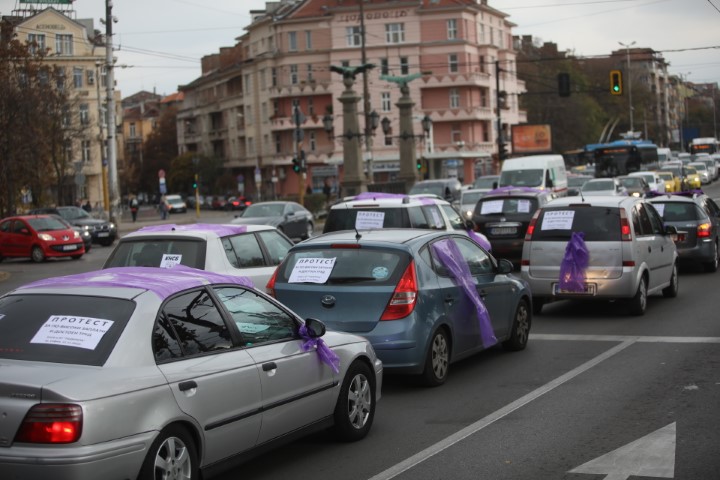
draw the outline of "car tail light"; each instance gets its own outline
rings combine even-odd
[[[354,243],[350,243],[352,244],[331,244],[330,248],[333,249],[359,249],[361,248],[360,244]]]
[[[538,209],[533,215],[533,216],[528,226],[524,240],[527,241],[531,240],[532,236],[534,232],[537,220],[539,217],[541,210]]]
[[[525,259],[521,260],[521,266],[530,266],[530,261],[528,259]]]
[[[414,309],[417,299],[418,288],[414,261],[411,260],[402,277],[396,286],[392,296],[387,306],[380,319],[381,321],[402,319],[408,316]]]
[[[626,260],[622,262],[623,267],[633,267],[635,266],[635,262],[631,260]]]
[[[697,237],[700,238],[707,238],[711,236],[711,229],[712,227],[710,223],[703,223],[698,225],[697,230]]]
[[[266,293],[276,299],[275,294],[275,285],[277,276],[279,269],[279,267],[276,269],[266,285]]]
[[[620,209],[620,217],[621,239],[623,241],[631,241],[632,239],[631,231],[629,222],[626,213],[624,209]]]
[[[83,415],[81,406],[73,404],[37,404],[30,409],[19,429],[14,441],[20,443],[36,443],[51,444],[72,443],[77,441],[81,436]]]

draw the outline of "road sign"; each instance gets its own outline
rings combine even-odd
[[[261,169],[256,167],[254,171],[254,179],[256,184],[260,184],[262,179],[261,176]]]

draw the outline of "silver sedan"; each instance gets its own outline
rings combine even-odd
[[[0,297],[0,412],[0,470],[4,479],[139,479],[208,477],[296,435],[329,428],[344,441],[362,440],[371,427],[382,384],[382,365],[367,340],[353,335],[327,331],[320,320],[302,320],[277,301],[247,286],[246,279],[179,266],[169,269],[139,267],[117,268],[39,281]]]

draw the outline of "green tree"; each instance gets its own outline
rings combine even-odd
[[[176,121],[177,111],[175,107],[168,107],[160,116],[155,127],[146,140],[143,147],[143,164],[140,169],[140,177],[137,187],[138,191],[153,192],[159,192],[158,171],[162,169],[169,173],[172,161],[178,156],[177,133]]]

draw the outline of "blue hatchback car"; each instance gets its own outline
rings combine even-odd
[[[467,236],[450,232],[413,229],[383,229],[359,232],[342,231],[325,234],[305,241],[292,248],[267,285],[268,292],[302,316],[319,318],[331,329],[356,333],[369,339],[388,372],[421,375],[428,386],[438,386],[446,381],[449,364],[500,343],[508,350],[521,350],[526,347],[531,324],[531,296],[527,283],[512,274],[512,264],[506,260],[498,260]]]

